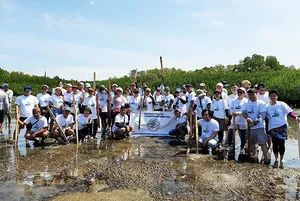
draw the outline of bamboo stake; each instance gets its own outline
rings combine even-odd
[[[18,135],[20,130],[19,123],[19,117],[20,119],[19,114],[19,107],[20,106],[16,105],[16,125],[15,129],[14,144],[16,148],[18,144]]]
[[[73,93],[73,105],[74,109],[75,123],[75,132],[76,136],[77,150],[78,148],[79,142],[78,129],[78,125],[77,110],[75,98],[75,96]]]
[[[93,86],[94,90],[96,90],[96,72],[94,72]]]

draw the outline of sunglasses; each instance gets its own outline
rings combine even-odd
[[[237,93],[241,94],[245,93],[243,91],[238,91]]]
[[[42,90],[47,90],[47,88],[42,88]]]

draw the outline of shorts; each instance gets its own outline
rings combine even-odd
[[[251,129],[250,132],[251,140],[251,144],[257,144],[262,145],[266,144],[267,140],[267,135],[264,128],[258,128],[256,129]]]
[[[101,119],[108,119],[108,112],[101,112],[100,115]]]
[[[234,129],[239,130],[246,130],[247,129],[247,125],[241,124],[236,124],[236,128]],[[230,129],[233,129],[233,124],[231,124],[230,127]]]
[[[207,147],[215,148],[217,145],[217,140],[215,139],[211,139],[212,140],[209,140],[207,145],[209,146]],[[206,141],[204,140],[208,138],[206,138],[200,137],[199,139],[199,143],[202,143],[204,141]]]

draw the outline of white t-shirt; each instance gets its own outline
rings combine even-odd
[[[182,94],[181,93],[181,97],[179,98],[180,97],[176,97],[174,100],[174,104],[172,105],[176,105],[177,103],[177,106],[178,110],[182,113],[180,114],[185,114],[186,112],[186,104],[183,103],[179,100],[180,98],[185,101],[186,101],[186,96]]]
[[[87,117],[84,116],[84,114],[79,114],[77,118],[78,118],[78,130],[83,130],[81,129],[85,128],[89,121],[89,119],[91,115],[90,115]]]
[[[33,116],[31,116],[27,118],[24,122],[27,124],[35,124],[33,125],[32,126],[31,131],[36,132],[46,127],[48,127],[47,119],[43,116],[41,116],[41,117],[38,121],[37,123],[37,119]]]
[[[80,91],[78,88],[77,92],[79,99],[79,103],[83,103],[82,102],[81,100],[83,99],[82,93],[83,95],[84,91]]]
[[[135,98],[134,96],[130,96],[128,100],[128,102],[132,111],[137,111],[139,108],[140,103],[141,99],[141,98],[142,97],[138,96]]]
[[[223,87],[221,95],[222,99],[227,101],[228,97],[228,93],[226,89],[224,88]]]
[[[77,113],[79,113],[79,109],[78,104],[79,106],[79,102],[80,96],[79,98],[78,94],[76,94],[70,93],[72,94],[69,94],[65,97],[65,101],[69,103],[73,104],[73,96],[74,94],[75,104],[77,109]],[[74,107],[71,107],[71,113],[74,113]]]
[[[148,95],[145,100],[145,96],[142,97],[143,105],[147,105],[147,107],[143,110],[148,111],[152,111],[153,109],[153,102],[152,100]]]
[[[67,127],[71,124],[74,124],[73,115],[69,114],[67,118],[64,118],[64,114],[59,114],[56,118],[56,119],[58,123],[62,128],[63,129]]]
[[[181,117],[177,118],[176,119],[176,124],[183,123],[185,122],[188,130],[188,133],[190,129],[187,116],[183,115]]]
[[[156,104],[154,105],[154,109],[162,109],[165,107],[160,105],[161,104],[163,100],[163,96],[162,95],[158,95],[154,94],[153,96]]]
[[[39,102],[38,99],[34,96],[33,95],[27,96],[22,95],[18,97],[17,98],[15,102],[16,105],[19,105],[20,109],[20,117],[28,117],[32,116],[32,110],[36,104],[37,106]]]
[[[124,106],[126,102],[126,98],[122,95],[121,96],[117,97],[119,96],[114,96],[113,101],[113,110],[116,109],[118,109],[122,107],[120,106]]]
[[[186,105],[187,111],[188,111],[190,106],[190,102],[193,100],[194,102],[196,95],[197,94],[193,91],[190,93],[189,94],[187,100],[188,101]]]
[[[262,100],[267,106],[270,102],[270,100],[268,94],[268,93],[266,93],[263,95],[258,94],[258,99]]]
[[[285,124],[287,124],[287,114],[288,114],[293,111],[292,110],[287,104],[281,101],[276,101],[278,102],[274,105],[269,104],[266,108],[267,110],[267,116],[269,120],[269,130],[275,128],[279,127]]]
[[[63,94],[65,97],[71,94],[73,94],[73,91],[67,92],[67,91],[64,93]]]
[[[115,118],[115,122],[113,126],[112,128],[112,132],[113,132],[118,128],[115,124],[118,123],[123,123],[127,124],[129,121],[129,119],[127,115],[126,114],[123,116],[120,114],[118,114]]]
[[[98,91],[97,94],[98,99],[98,103],[100,107],[102,112],[108,112],[108,101],[107,103],[108,99],[108,93],[104,93],[104,94]]]
[[[226,114],[225,110],[228,109],[228,105],[226,101],[222,99],[221,99],[218,101],[214,99],[212,102],[211,106],[211,110],[214,111],[213,115],[218,118],[225,119],[226,115]]]
[[[243,113],[247,113],[248,117],[252,119],[253,122],[257,120],[257,119],[261,114],[266,112],[266,105],[263,101],[259,100],[255,101],[257,102],[252,102],[250,99],[245,105]],[[264,128],[264,121],[261,117],[260,120],[258,124],[253,127],[251,127],[251,129]]]
[[[51,98],[50,102],[52,102],[53,106],[54,106],[58,107],[63,106],[63,97],[61,96],[52,95]]]
[[[238,98],[238,96],[234,94],[232,94],[228,96],[227,99],[228,105],[230,109],[231,104],[234,100]]]
[[[218,131],[219,131],[219,124],[216,120],[212,119],[211,118],[210,122],[205,121],[204,119],[201,119],[197,121],[199,122],[199,123],[202,128],[202,133],[201,138],[205,138],[203,139],[209,138],[212,134],[213,136],[213,132]],[[215,136],[217,137],[213,138],[218,141],[218,135]]]
[[[244,97],[243,98],[242,100],[238,99],[238,98],[233,101],[230,107],[230,113],[233,114],[231,113],[236,112],[240,114],[237,116],[236,117],[236,124],[243,125],[247,125],[247,121],[246,120],[242,115],[242,112],[243,114],[245,104],[248,102],[248,99]],[[231,120],[231,123],[233,123],[233,117]]]
[[[197,116],[200,118],[202,118],[202,111],[205,109],[207,109],[207,105],[213,102],[211,100],[209,97],[206,96],[203,98],[201,100],[198,96],[195,100],[195,105],[197,105],[196,111],[198,112]],[[201,101],[201,102],[200,104],[200,99]]]
[[[172,106],[174,103],[174,98],[173,94],[169,94],[167,95],[163,95],[163,100],[165,101],[165,105],[166,103],[169,107],[171,100],[173,100],[173,103],[168,111],[173,111],[173,107]]]
[[[97,119],[98,118],[97,115],[96,100],[95,96],[91,96],[93,97],[86,97],[84,100],[83,105],[86,106],[90,106],[92,109],[92,115],[93,119]]]
[[[66,93],[66,89],[62,88],[61,86],[60,88],[62,92],[62,96],[63,95]],[[52,89],[52,94],[50,95],[55,95],[55,88]]]
[[[51,100],[51,96],[47,93],[44,94],[40,93],[36,95],[37,100],[38,99],[40,107],[45,107],[49,105],[49,101]]]

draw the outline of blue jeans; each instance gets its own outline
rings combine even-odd
[[[247,138],[247,134],[246,130],[244,130],[240,129],[239,132],[240,132],[241,146],[240,145],[242,151],[242,149],[243,149],[246,143]],[[228,135],[228,145],[231,146],[233,138],[233,129],[230,129]]]

